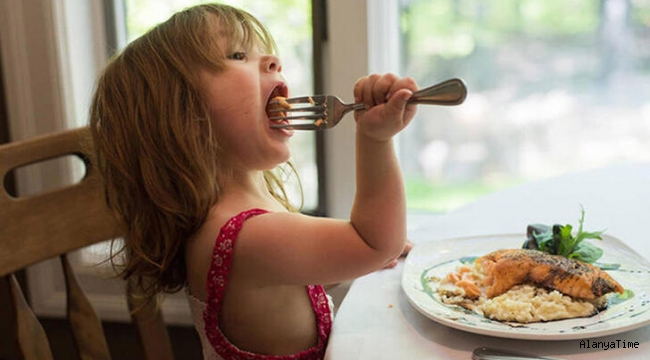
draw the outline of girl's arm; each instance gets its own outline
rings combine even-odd
[[[391,138],[408,124],[415,114],[415,105],[407,105],[407,101],[418,87],[413,80],[390,75],[369,75],[356,82],[354,93],[356,102],[365,102],[367,110],[355,112],[355,119],[357,124],[356,145],[356,193],[349,221],[308,216],[300,214],[277,212],[248,219],[238,238],[235,251],[236,259],[233,266],[242,277],[259,285],[290,284],[334,283],[355,278],[388,265],[405,250],[406,228],[405,194],[401,173]]]
[[[355,101],[365,103],[368,110],[354,114],[357,122],[356,145],[356,194],[350,220],[362,239],[372,248],[387,255],[387,261],[394,259],[403,251],[406,239],[406,210],[404,186],[401,172],[394,148],[393,137],[409,123],[415,112],[415,105],[407,105],[407,101],[418,86],[409,78],[398,78],[391,74],[382,76],[372,75],[361,79],[356,83],[354,91]]]

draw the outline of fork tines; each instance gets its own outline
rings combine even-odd
[[[324,117],[325,115],[326,107],[322,105],[317,105],[313,106],[295,107],[283,109],[275,109],[267,111],[271,114],[284,114],[291,113],[291,115],[271,116],[269,120],[296,120],[301,119],[310,120],[316,120]]]
[[[323,119],[326,115],[326,107],[320,98],[323,96],[309,96],[307,97],[288,98],[283,100],[275,100],[270,102],[271,105],[286,102],[292,106],[289,108],[280,107],[267,111],[272,115],[277,113],[279,116],[271,116],[269,120],[311,120],[315,121],[319,119]]]
[[[321,104],[325,101],[325,96],[321,95],[315,95],[311,96],[295,97],[290,98],[286,98],[281,101],[284,102],[291,104],[301,104],[301,103],[314,105],[317,104]],[[269,103],[273,104],[276,104],[282,102],[277,100],[274,100]]]

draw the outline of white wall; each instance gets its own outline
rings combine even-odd
[[[18,140],[66,127],[66,111],[59,59],[60,51],[55,31],[55,10],[53,1],[19,1],[1,0],[0,5],[0,43],[4,73],[6,96],[11,139]]]
[[[398,0],[328,0],[328,26],[329,34],[326,56],[326,92],[337,95],[345,101],[353,101],[352,87],[357,79],[370,73],[399,73],[399,57],[395,53],[395,49],[399,49],[399,25]],[[349,217],[355,191],[355,156],[354,139],[355,125],[351,113],[336,127],[326,133],[327,187],[329,210],[329,216],[346,219]]]
[[[338,95],[343,101],[353,101],[353,86],[356,80],[368,73],[368,59],[366,10],[367,0],[328,0],[328,41],[326,53],[325,92]],[[329,211],[329,216],[348,220],[355,191],[355,151],[354,142],[355,124],[351,114],[336,127],[326,133],[325,138],[327,188]]]

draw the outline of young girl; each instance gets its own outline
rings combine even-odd
[[[392,75],[372,75],[358,79],[353,90],[355,101],[365,103],[366,109],[356,112],[356,193],[349,221],[306,216],[294,210],[287,200],[280,180],[272,171],[289,160],[292,131],[273,129],[266,109],[270,98],[289,95],[273,40],[265,28],[250,14],[228,6],[211,4],[193,7],[178,13],[129,45],[110,62],[99,80],[92,105],[90,123],[100,167],[105,178],[107,201],[125,227],[123,278],[135,278],[150,296],[186,288],[206,359],[322,359],[331,327],[332,311],[322,285],[351,279],[384,267],[401,254],[406,244],[405,194],[392,139],[414,117],[415,107],[406,103],[417,86],[413,80]]]

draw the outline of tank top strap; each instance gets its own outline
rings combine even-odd
[[[209,314],[211,318],[218,314],[222,297],[226,284],[232,261],[235,242],[246,220],[254,216],[269,213],[266,210],[255,208],[243,212],[231,218],[223,225],[215,242],[213,250],[211,262],[208,274],[207,287],[207,307],[206,316],[213,311],[217,312],[214,314]]]
[[[308,285],[307,288],[311,301],[313,309],[317,319],[319,338],[319,346],[326,347],[333,324],[333,302],[330,296],[326,292],[322,285]]]

